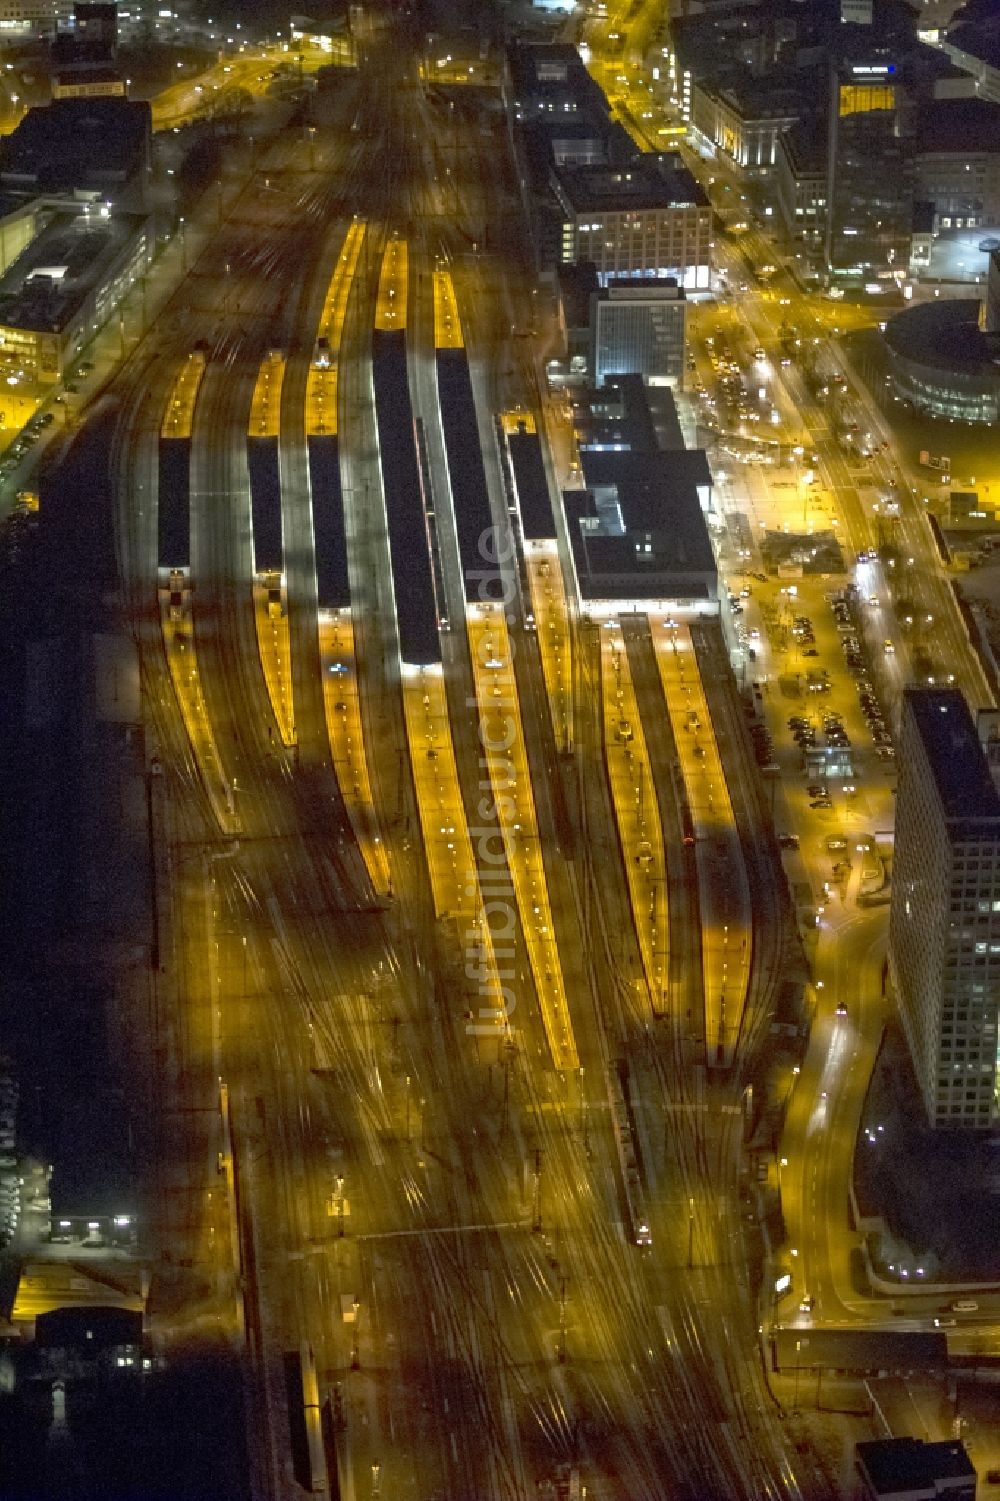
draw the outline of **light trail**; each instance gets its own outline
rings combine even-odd
[[[209,717],[198,666],[192,619],[190,587],[185,579],[183,588],[174,587],[179,581],[173,577],[169,585],[158,588],[162,634],[166,658],[175,694],[204,786],[220,828],[227,833],[237,833],[242,825],[235,807],[234,787],[226,776]]]

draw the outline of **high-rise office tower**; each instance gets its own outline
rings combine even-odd
[[[828,121],[826,243],[826,259],[830,270],[877,280],[906,273],[909,263],[913,216],[913,152],[909,134],[911,123],[892,56],[884,46],[862,53],[863,60],[834,59],[831,64],[831,92]]]
[[[987,1129],[994,1120],[1000,992],[1000,795],[992,777],[989,758],[965,699],[957,690],[911,689],[904,692],[901,719],[895,848],[889,930],[889,968],[914,1067],[929,1120],[933,1126]]]

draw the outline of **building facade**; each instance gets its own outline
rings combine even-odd
[[[831,271],[873,280],[905,274],[909,263],[913,213],[913,151],[907,136],[907,118],[894,63],[873,55],[872,61],[844,63],[831,68],[831,95],[828,118],[826,260]]]
[[[647,281],[612,283],[591,299],[591,316],[593,351],[591,366],[595,386],[602,386],[607,377],[633,373],[642,375],[649,384],[682,385],[684,376],[686,304],[684,291],[674,282]]]
[[[991,425],[1000,420],[1000,324],[990,329],[988,313],[978,299],[951,299],[917,303],[890,317],[884,335],[888,358],[889,378],[895,395],[914,410],[951,421]],[[1000,272],[994,272],[988,281],[986,309],[991,295],[997,296],[995,285]]]
[[[710,284],[712,231],[710,206],[700,186],[682,167],[664,172],[640,159],[625,167],[554,170],[551,181],[562,219],[558,259],[563,263],[587,261],[593,263],[603,286],[611,279],[672,278],[685,289],[707,291]]]
[[[894,868],[889,929],[889,970],[926,1114],[933,1127],[989,1129],[994,1119],[1000,991],[1000,801],[986,753],[966,701],[956,689],[906,689],[902,703]]]
[[[59,0],[0,0],[0,37],[7,35],[14,36],[50,32],[58,19],[65,17],[69,13],[70,5]]]
[[[1000,222],[1000,105],[977,99],[951,99],[934,102],[921,123],[919,149],[916,157],[915,198],[933,205],[933,231],[997,226]]]
[[[779,140],[776,176],[777,203],[782,226],[806,272],[819,270],[825,257],[828,178],[824,150],[817,131],[804,124],[787,131]]]
[[[765,89],[758,85],[751,90],[732,87],[717,88],[707,82],[694,84],[691,117],[692,128],[711,150],[721,155],[744,177],[767,179],[775,172],[781,136],[796,122],[802,112],[801,101],[787,89]]]

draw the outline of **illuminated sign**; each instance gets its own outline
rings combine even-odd
[[[892,75],[895,71],[895,65],[854,65],[851,69],[852,75],[870,77]]]
[[[792,1278],[790,1274],[784,1274],[777,1278],[775,1284],[775,1293],[780,1294],[786,1292],[790,1287]]]

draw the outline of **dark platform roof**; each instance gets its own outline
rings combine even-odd
[[[378,432],[401,660],[414,667],[440,663],[441,653],[427,519],[425,514],[407,372],[405,332],[373,331],[373,374]]]
[[[186,439],[161,439],[159,446],[158,509],[158,568],[163,569],[186,569],[190,567],[190,441]]]
[[[278,464],[278,438],[249,437],[247,441],[249,478],[251,498],[252,544],[255,573],[279,573],[283,567],[283,539],[280,482]]]
[[[968,705],[963,695],[955,689],[909,688],[904,691],[904,704],[911,712],[932,772],[946,819],[1000,818],[1000,799]]]
[[[932,99],[922,105],[917,122],[917,150],[919,154],[953,153],[974,155],[984,151],[1000,152],[1000,104],[979,97]]]
[[[553,511],[538,434],[526,432],[508,434],[508,443],[524,539],[533,541],[555,540],[556,532]]]
[[[484,542],[484,533],[492,537],[493,521],[479,436],[477,416],[465,349],[438,349],[436,357],[441,416],[456,524],[465,600],[471,602],[481,599],[480,586],[484,571],[489,570],[496,553],[492,540]]]
[[[323,609],[340,609],[350,605],[350,592],[345,519],[339,461],[339,441],[334,435],[308,438],[308,451],[314,539],[318,606]]]
[[[886,1496],[923,1490],[935,1495],[935,1481],[965,1479],[975,1483],[976,1471],[962,1443],[957,1441],[927,1442],[911,1437],[903,1437],[857,1443],[855,1452],[877,1494]]]

